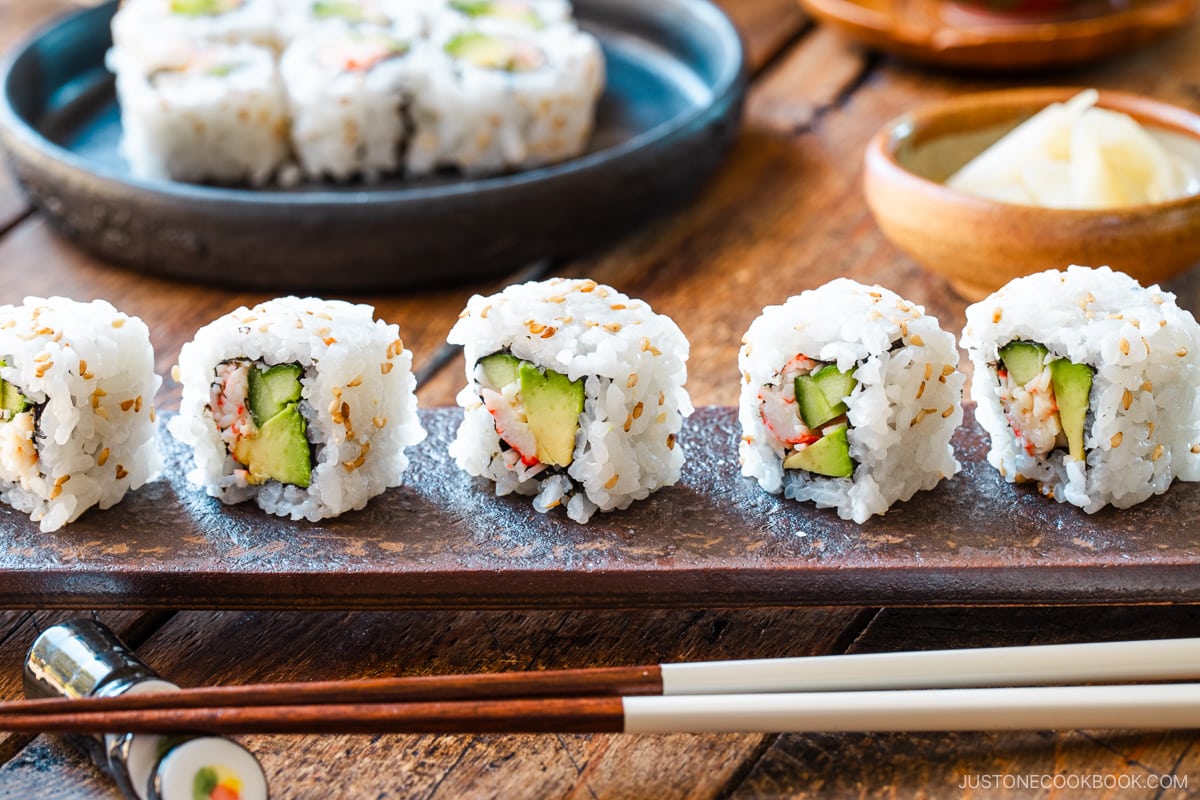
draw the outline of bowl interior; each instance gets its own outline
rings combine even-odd
[[[1047,105],[1069,99],[1077,90],[1030,91],[965,97],[940,109],[936,108],[907,117],[894,127],[885,148],[900,166],[918,177],[941,184],[969,161]],[[1102,92],[1097,106],[1128,114],[1136,120],[1178,161],[1200,166],[1200,117],[1184,109],[1133,95]],[[1193,177],[1188,181],[1187,195],[1200,194],[1200,178]]]

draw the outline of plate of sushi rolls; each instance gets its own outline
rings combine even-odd
[[[12,51],[0,71],[0,140],[23,188],[57,228],[105,259],[171,277],[283,290],[378,290],[502,273],[535,259],[568,255],[599,245],[691,197],[717,166],[737,130],[745,84],[744,52],[729,20],[707,0],[669,0],[653,6],[629,0],[358,0],[124,0],[79,12],[46,28]]]

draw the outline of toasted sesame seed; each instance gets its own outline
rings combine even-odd
[[[1113,435],[1110,440],[1110,446],[1113,448],[1119,447],[1123,439],[1123,433],[1119,431]]]
[[[152,405],[149,411],[149,422],[156,422],[156,410]]]
[[[1162,444],[1158,444],[1153,452],[1151,456],[1151,462],[1156,461],[1163,455],[1164,451],[1164,447]]]
[[[132,399],[128,399],[120,403],[120,407],[123,412],[128,412],[133,406],[135,401]]]
[[[1128,355],[1130,351],[1130,346],[1128,340],[1122,337],[1119,341],[1119,348],[1122,355]]]
[[[377,416],[372,418],[372,424],[377,428],[381,429],[386,426],[387,422],[387,417],[382,417]]]
[[[924,371],[924,379],[929,380],[932,375],[933,367],[932,363],[926,363]]]
[[[627,417],[624,423],[623,428],[624,432],[628,433],[631,429],[633,419],[631,415],[627,415]]]
[[[118,317],[112,321],[111,325],[114,329],[118,329],[124,326],[126,319]]]
[[[1189,450],[1194,454],[1200,454],[1200,444],[1193,444]]]
[[[639,378],[638,374],[630,374],[627,380],[627,388],[631,388],[635,387],[638,382]]]
[[[620,323],[612,322],[614,323],[608,323],[603,326],[605,330],[610,332],[615,333],[620,331],[622,327]]]
[[[347,388],[352,388],[361,385],[362,381],[361,374],[347,383]]]
[[[81,376],[87,373],[87,361],[84,359],[80,359],[78,369]]]
[[[1153,435],[1156,426],[1156,422],[1147,422],[1147,435]]]
[[[1141,385],[1141,390],[1147,392],[1151,392],[1153,389],[1153,383],[1149,380],[1145,380]]]
[[[597,287],[595,281],[590,280],[586,280],[578,287],[578,291],[585,293],[593,292]]]
[[[667,419],[667,415],[666,412],[660,412],[655,419],[655,423],[660,425],[665,423]]]
[[[1000,322],[1002,318],[1002,308],[997,308],[993,313],[992,320],[993,324],[996,324]]]
[[[1122,406],[1124,410],[1128,410],[1130,408],[1132,400],[1132,393],[1126,388],[1123,393],[1122,400]]]
[[[617,311],[626,309],[628,307],[624,304],[617,303],[619,304],[613,304],[610,306],[611,310]]]
[[[38,355],[32,360],[36,363],[40,363],[48,361],[52,356],[47,352],[43,352]]]
[[[528,329],[530,333],[536,335],[541,333],[545,328],[545,326],[539,323],[535,322],[531,320],[526,324]]]
[[[922,381],[919,386],[914,399],[920,399],[925,391],[926,386],[926,382]]]
[[[913,334],[909,339],[910,343],[915,346],[919,347],[924,345],[923,338],[918,334]]]
[[[953,365],[947,364],[942,367],[942,376],[944,377],[948,376],[954,372],[955,368]]]
[[[619,474],[614,474],[604,485],[604,489],[611,489],[618,483],[619,479]]]
[[[644,410],[644,404],[639,401],[634,407],[632,411],[632,417],[636,419],[640,418]]]
[[[106,447],[99,454],[96,462],[98,466],[104,466],[108,459],[110,454],[110,449]]]
[[[347,420],[349,420],[350,416],[350,407],[348,403],[343,402],[341,406],[340,411],[341,416]]]
[[[391,372],[394,366],[392,362],[385,362],[380,365],[380,369],[381,373],[385,375]]]
[[[1178,357],[1185,357],[1188,353],[1187,347],[1182,347],[1175,352]]]
[[[121,465],[117,463],[115,471],[115,476],[118,481],[124,478],[129,474],[127,470]]]
[[[955,406],[952,404],[945,409],[941,414],[941,418],[947,418],[953,414]]]
[[[552,326],[547,326],[543,332],[540,338],[544,339],[548,339],[554,336],[557,332],[557,328]]]
[[[323,343],[327,346],[331,346],[337,343],[337,339],[331,336],[323,339]]]

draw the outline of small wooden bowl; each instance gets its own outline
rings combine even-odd
[[[890,122],[870,141],[865,154],[864,188],[868,205],[885,236],[925,267],[947,278],[955,290],[968,299],[979,299],[1019,276],[1070,265],[1109,266],[1128,273],[1144,285],[1164,281],[1200,263],[1200,195],[1193,194],[1172,201],[1115,209],[1085,210],[1046,209],[982,199],[947,187],[941,182],[1011,128],[1050,103],[1064,101],[1081,91],[1075,88],[1036,88],[999,91],[963,96],[928,106]],[[1176,106],[1132,94],[1101,91],[1098,106],[1127,113],[1142,124],[1182,136],[1175,142],[1200,157],[1200,115]]]

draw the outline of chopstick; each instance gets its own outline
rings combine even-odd
[[[0,730],[15,732],[95,733],[99,732],[252,734],[523,733],[655,733],[986,730],[1104,728],[1137,729],[1195,728],[1200,722],[1200,683],[1178,684],[1069,686],[722,695],[550,698],[510,700],[170,709],[70,714],[9,714],[0,719]]]
[[[77,699],[55,698],[0,703],[0,721],[12,715],[89,713],[161,709],[339,704],[442,702],[569,697],[657,695],[725,695],[729,694],[1005,686],[1096,682],[1185,680],[1200,677],[1200,638],[1157,640],[723,661],[563,670],[428,676],[190,688],[174,692]]]

